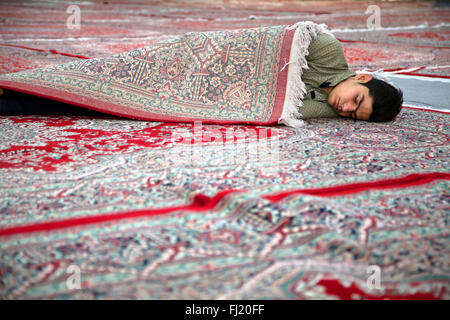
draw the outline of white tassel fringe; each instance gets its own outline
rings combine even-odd
[[[282,69],[288,65],[289,65],[288,76],[285,100],[281,117],[279,118],[278,123],[281,123],[291,127],[298,128],[304,126],[305,122],[301,118],[302,116],[298,109],[303,104],[302,101],[306,93],[306,87],[302,79],[302,68],[308,69],[306,57],[309,53],[308,49],[311,41],[315,39],[318,34],[326,33],[334,37],[325,24],[321,24],[319,25],[310,21],[306,21],[302,22],[299,22],[288,28],[288,30],[296,29],[293,39],[289,60],[289,62],[284,65]]]

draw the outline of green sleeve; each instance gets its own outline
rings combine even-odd
[[[305,78],[304,81],[308,82],[314,87],[318,87],[324,82],[330,82],[330,85],[335,85],[342,80],[355,74],[353,71],[349,70],[348,65],[343,50],[342,44],[332,36],[327,34],[319,34],[316,39],[312,41],[309,47],[309,54],[306,58],[309,69],[305,70],[304,74]]]
[[[298,109],[302,116],[302,119],[321,118],[337,118],[338,115],[326,102],[316,101],[309,99],[303,100],[303,105]]]

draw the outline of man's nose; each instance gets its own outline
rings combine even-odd
[[[342,105],[342,111],[345,112],[353,111],[355,108],[356,107],[354,103],[348,102],[347,102]]]

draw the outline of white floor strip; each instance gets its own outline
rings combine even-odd
[[[423,23],[425,24],[408,26],[392,27],[383,27],[371,29],[366,28],[352,29],[347,28],[345,29],[331,29],[331,32],[366,32],[387,31],[401,30],[412,29],[420,29],[435,28],[450,27],[450,23],[442,23],[431,26],[428,25],[428,23]]]
[[[424,109],[429,110],[442,112],[446,113],[450,113],[450,109],[438,109],[433,107],[425,106],[420,106],[405,104],[402,105],[405,107],[415,109]]]
[[[412,79],[416,79],[422,81],[430,81],[439,82],[450,83],[450,79],[446,78],[428,77],[424,75],[425,76],[412,75],[408,75],[389,73],[385,72],[383,73],[379,73],[383,76],[389,78],[395,78]]]

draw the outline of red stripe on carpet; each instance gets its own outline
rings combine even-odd
[[[245,192],[245,190],[234,189],[230,189],[219,192],[212,198],[202,194],[199,194],[194,197],[192,204],[166,208],[154,209],[147,209],[121,213],[96,216],[67,219],[52,222],[12,227],[0,230],[0,236],[7,236],[37,232],[49,231],[91,224],[128,219],[161,215],[179,210],[196,211],[203,211],[212,209],[228,194],[234,192]],[[444,173],[426,173],[422,174],[412,174],[405,177],[372,182],[358,183],[315,189],[302,189],[294,190],[273,195],[261,196],[272,202],[278,201],[292,194],[306,194],[324,197],[335,196],[360,192],[372,189],[382,189],[401,188],[426,184],[439,179],[450,180],[450,174]]]
[[[295,33],[295,29],[290,30],[286,30],[283,40],[281,52],[280,59],[277,83],[277,90],[275,98],[274,105],[273,113],[270,120],[273,121],[278,121],[282,114],[285,101],[286,97],[287,85],[286,87],[288,76],[289,66],[287,65],[285,69],[283,61],[289,60],[291,51],[292,43],[293,38]]]
[[[16,47],[19,48],[36,51],[43,52],[50,52],[54,54],[64,55],[66,56],[79,58],[86,59],[91,59],[88,57],[80,55],[76,55],[62,52],[59,52],[55,50],[51,49],[50,50],[34,48],[20,45],[2,44],[0,42],[0,46]]]
[[[304,194],[323,197],[337,196],[342,195],[356,193],[373,189],[387,189],[402,188],[426,184],[432,182],[432,181],[441,179],[450,180],[450,174],[437,172],[435,173],[413,174],[404,177],[370,182],[356,183],[323,188],[315,189],[307,189],[295,190],[262,197],[272,202],[278,201],[292,194]]]
[[[384,69],[381,71],[388,72],[394,72],[394,73],[398,71],[401,71],[410,69],[412,68],[396,68],[392,69]],[[415,68],[414,72],[415,71],[419,71],[422,70],[426,68],[426,66],[422,66],[422,67]]]
[[[113,214],[67,219],[45,223],[41,223],[30,225],[19,226],[0,230],[0,236],[7,236],[17,234],[23,234],[42,231],[50,231],[58,229],[63,229],[72,227],[105,222],[144,217],[155,216],[169,213],[180,210],[191,211],[204,211],[214,208],[221,199],[228,194],[240,190],[230,189],[218,193],[212,198],[202,194],[195,195],[192,203],[188,205],[156,209],[149,209]]]
[[[445,79],[450,79],[450,76],[441,75],[427,74],[423,74],[412,72],[398,72],[394,74],[398,74],[407,75],[423,77],[442,78]]]

